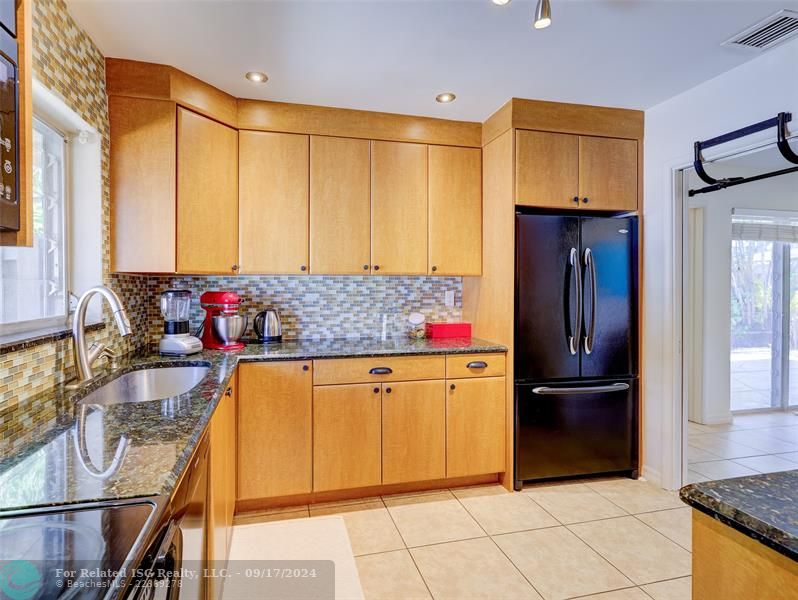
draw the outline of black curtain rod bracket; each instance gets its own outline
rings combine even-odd
[[[749,177],[733,177],[717,179],[708,174],[704,167],[702,150],[716,146],[775,127],[777,128],[777,146],[784,159],[793,164],[798,165],[798,155],[790,146],[787,139],[787,123],[791,121],[792,115],[788,112],[781,112],[776,117],[703,141],[694,142],[694,161],[693,165],[697,174],[701,180],[709,185],[699,189],[692,189],[687,193],[690,197],[699,194],[712,192],[742,184],[778,176],[798,171],[798,166]]]

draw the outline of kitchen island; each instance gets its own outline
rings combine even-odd
[[[798,599],[798,470],[789,471],[693,484],[682,488],[679,496],[693,509],[693,598],[698,600],[771,599]]]

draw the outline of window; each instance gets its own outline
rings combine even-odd
[[[773,211],[760,214],[735,214],[732,223],[731,337],[731,410],[770,409],[785,409],[798,403],[798,217]]]
[[[0,333],[12,333],[50,326],[65,325],[68,313],[68,297],[66,279],[66,187],[65,178],[67,153],[65,136],[38,119],[33,121],[33,221],[34,241],[32,247],[0,247],[0,254]]]

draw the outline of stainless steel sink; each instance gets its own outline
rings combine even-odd
[[[198,385],[208,373],[210,366],[181,366],[177,367],[150,368],[133,371],[125,374],[113,380],[82,398],[77,404],[103,405],[161,400],[181,395],[189,391]]]

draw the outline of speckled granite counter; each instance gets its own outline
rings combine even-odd
[[[61,387],[11,406],[0,407],[0,511],[30,507],[170,494],[202,435],[238,363],[244,361],[305,360],[317,358],[504,352],[505,347],[481,340],[452,338],[439,340],[362,340],[294,341],[271,345],[250,345],[238,352],[205,351],[190,358],[164,358],[157,355],[128,358],[119,371],[101,376],[90,387],[70,393]],[[183,395],[165,400],[104,406],[79,406],[76,402],[98,387],[127,372],[152,366],[176,366],[201,363],[210,367],[209,373],[197,387]]]
[[[798,470],[788,471],[693,484],[680,489],[681,499],[694,508],[759,541],[780,553],[798,561]]]

